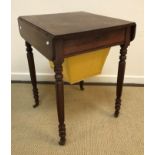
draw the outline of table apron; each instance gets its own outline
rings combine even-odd
[[[82,38],[76,37],[78,38],[73,38],[65,40],[64,41],[64,47],[63,45],[64,51],[64,57],[66,57],[82,53],[88,52],[90,50],[101,48],[114,46],[115,45],[119,45],[124,43],[125,41],[125,29],[117,29],[119,30],[115,30],[98,34],[91,35],[87,36],[80,37]]]

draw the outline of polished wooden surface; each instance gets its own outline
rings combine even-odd
[[[53,61],[55,74],[56,97],[58,117],[59,125],[59,133],[60,139],[59,144],[64,145],[66,141],[65,113],[64,108],[64,87],[62,70],[62,66],[65,57],[76,55],[87,52],[90,52],[95,49],[114,46],[118,45],[121,47],[119,60],[117,81],[116,94],[115,107],[115,111],[114,116],[118,117],[120,111],[124,77],[125,72],[127,48],[132,40],[134,39],[136,30],[136,24],[133,22],[102,16],[89,13],[85,12],[75,12],[71,13],[64,13],[44,15],[22,16],[18,18],[19,28],[20,33],[26,42],[30,72],[34,95],[36,103],[35,105],[39,105],[38,95],[38,91],[36,85],[36,80],[35,69],[31,45],[34,47],[43,55],[48,59]],[[80,89],[83,90],[83,81],[80,81]]]
[[[59,40],[63,40],[64,51],[62,51],[65,58],[66,57],[82,53],[95,49],[99,48],[112,46],[122,44],[125,42],[126,29],[130,27],[130,40],[133,40],[135,35],[135,23],[123,20],[113,18],[104,16],[96,15],[91,13],[83,12],[75,12],[71,13],[64,13],[44,15],[22,16],[18,18],[20,33],[23,38],[27,40],[47,58],[54,61],[55,54],[53,49],[56,42],[59,42]]]
[[[116,28],[124,26],[134,25],[134,23],[132,22],[127,21],[119,19],[103,16],[90,13],[86,12],[69,12],[71,13],[67,13],[47,14],[43,15],[23,16],[18,18],[27,22],[32,23],[30,24],[35,25],[36,28],[41,29],[47,32],[55,37],[55,36],[59,37],[63,37],[70,34],[80,33],[88,31],[98,31],[109,28]]]

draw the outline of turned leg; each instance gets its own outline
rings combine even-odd
[[[64,145],[66,140],[65,135],[66,137],[66,132],[64,120],[64,86],[63,82],[62,67],[62,63],[58,62],[60,63],[54,62],[54,68],[55,74],[56,84],[55,82],[56,90],[56,95],[57,109],[59,124],[59,133],[60,139],[59,143],[60,145]]]
[[[25,42],[27,54],[28,63],[29,67],[30,74],[32,86],[33,88],[33,92],[35,103],[33,106],[34,108],[38,106],[39,104],[39,99],[37,86],[36,79],[36,74],[34,60],[33,56],[32,49],[31,45],[27,42]]]
[[[79,82],[80,86],[80,90],[84,90],[84,81],[83,80]]]
[[[126,61],[127,47],[129,46],[125,45],[121,45],[120,56],[119,60],[120,58],[118,70],[117,81],[116,95],[115,106],[115,111],[114,116],[117,117],[118,117],[121,105],[121,99],[123,86],[124,76],[126,63],[125,59]]]

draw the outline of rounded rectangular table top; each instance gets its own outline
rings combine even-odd
[[[136,23],[124,20],[103,16],[90,13],[86,12],[71,12],[67,13],[47,14],[42,15],[38,15],[20,16],[18,19],[19,29],[21,36],[41,53],[50,60],[53,60],[56,54],[57,53],[62,54],[62,57],[67,57],[87,52],[92,50],[109,47],[123,44],[128,43],[134,39],[136,27]],[[61,48],[60,52],[56,52],[56,48]]]
[[[43,30],[54,36],[60,36],[69,34],[80,33],[90,31],[106,29],[111,28],[115,28],[127,26],[136,24],[133,22],[127,21],[119,19],[103,16],[85,12],[71,12],[69,13],[61,13],[53,14],[37,15],[25,16],[21,16],[20,15],[19,20],[23,20]]]

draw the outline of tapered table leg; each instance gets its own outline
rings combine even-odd
[[[39,98],[36,79],[36,74],[34,60],[33,56],[32,49],[31,45],[27,42],[25,42],[27,54],[28,63],[29,67],[30,74],[32,86],[33,88],[33,92],[35,103],[33,106],[34,108],[38,106],[39,104]]]
[[[83,80],[79,82],[80,86],[80,90],[84,90],[84,81]]]
[[[121,104],[121,99],[123,86],[124,76],[126,63],[126,59],[127,49],[128,45],[121,45],[120,56],[119,60],[120,58],[118,70],[117,81],[116,95],[115,106],[115,111],[114,116],[116,117],[120,116],[119,115]]]
[[[64,145],[66,140],[66,130],[64,120],[64,85],[63,80],[62,67],[62,63],[59,62],[59,63],[54,62],[55,67],[54,65],[55,76],[56,82],[55,84],[56,88],[56,95],[57,109],[59,124],[59,133],[60,139],[59,143],[60,145]]]

